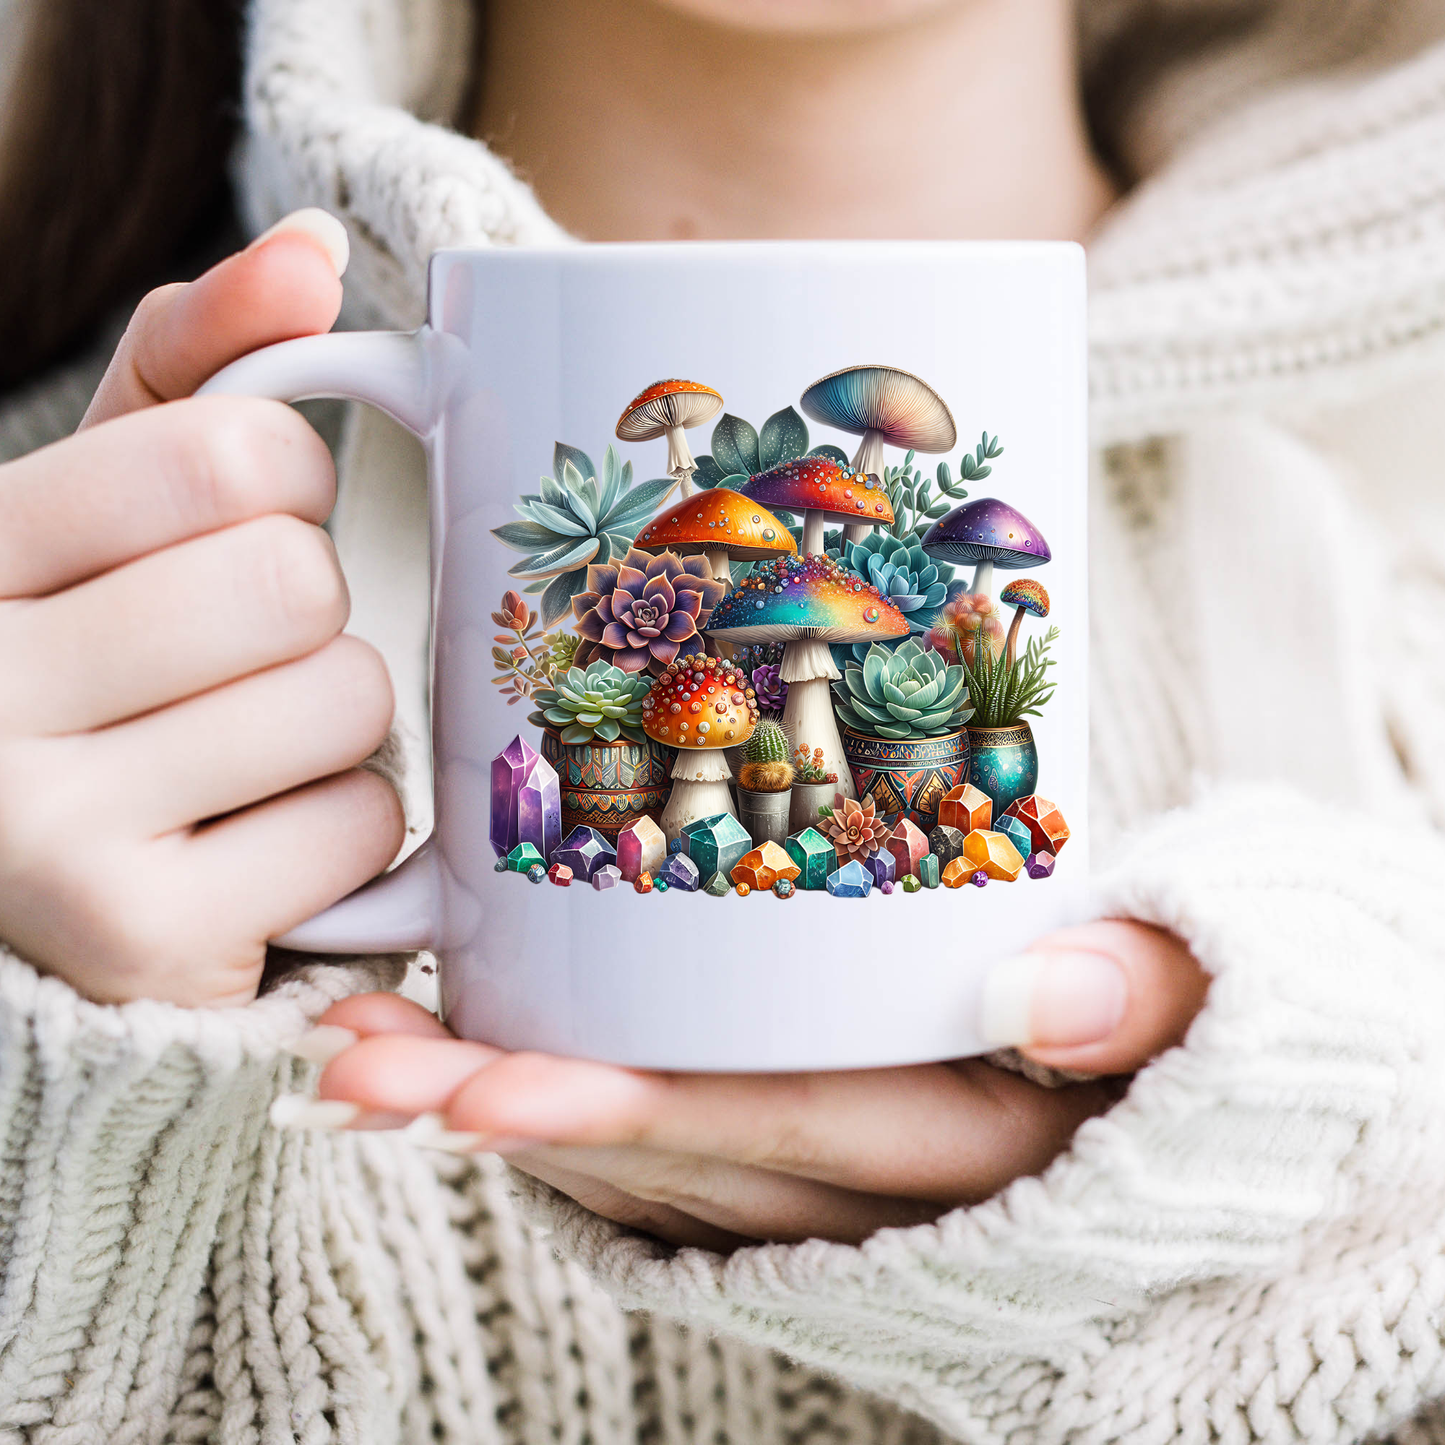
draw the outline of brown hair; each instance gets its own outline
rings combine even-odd
[[[29,0],[0,165],[0,390],[64,355],[113,307],[162,272],[219,221],[226,203],[226,163],[238,120],[243,0]]]

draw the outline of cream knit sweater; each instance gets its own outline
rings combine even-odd
[[[243,1011],[94,1006],[0,950],[0,1442],[411,1442],[924,1445],[942,1436],[976,1443],[1444,1440],[1445,1232],[1445,405],[1445,141],[1445,19],[1441,5],[1384,0],[1279,0],[1228,50],[1160,77],[1134,117],[1132,161],[1147,179],[1093,247],[1095,426],[1103,443],[1093,489],[1094,812],[1104,908],[1176,929],[1215,977],[1185,1044],[1159,1059],[1043,1173],[925,1227],[881,1232],[858,1249],[818,1242],[717,1255],[670,1249],[610,1225],[489,1159],[438,1159],[383,1136],[279,1135],[265,1120],[274,1093],[307,1086],[307,1069],[279,1052],[332,997],[399,978],[397,963],[309,968]],[[254,224],[301,203],[328,205],[351,225],[353,317],[407,325],[420,316],[425,256],[440,244],[532,243],[558,235],[527,192],[481,146],[425,122],[455,111],[467,47],[462,0],[253,0],[243,194]],[[340,530],[361,612],[415,698],[420,545],[382,550],[367,539],[416,521],[417,453],[378,422],[352,428]],[[1092,0],[1085,13],[1087,63],[1137,19],[1138,0]],[[0,446],[34,441],[63,387],[0,414]]]

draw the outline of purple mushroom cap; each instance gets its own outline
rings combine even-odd
[[[964,503],[947,514],[931,527],[921,541],[924,552],[935,559],[958,563],[990,563],[1004,570],[1018,570],[1051,561],[1051,551],[1044,537],[1030,521],[1014,508],[996,498],[980,498]]]

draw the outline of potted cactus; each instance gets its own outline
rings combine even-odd
[[[653,679],[645,674],[631,674],[600,659],[583,668],[575,666],[552,677],[551,686],[536,688],[531,696],[538,709],[528,720],[543,728],[542,755],[558,773],[561,786],[563,836],[582,823],[611,838],[644,815],[657,820],[666,804],[670,788],[672,750],[646,736],[642,727],[642,705]]]
[[[881,814],[903,813],[925,831],[935,825],[938,804],[945,793],[968,779],[971,744],[966,726],[972,714],[964,668],[927,649],[917,638],[909,638],[893,649],[875,643],[861,662],[851,660],[834,688],[845,753],[859,797],[872,793]]]
[[[742,749],[742,762],[737,774],[739,819],[755,844],[771,841],[782,845],[790,833],[789,820],[794,774],[786,733],[776,719],[762,718]]]
[[[800,744],[795,750],[793,762],[794,776],[789,818],[789,832],[795,833],[810,827],[816,827],[823,809],[833,803],[837,793],[837,773],[827,768],[822,747],[816,747],[810,750],[806,744]]]

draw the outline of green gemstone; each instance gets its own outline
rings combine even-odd
[[[666,879],[662,878],[657,878],[654,883],[654,889],[658,892],[665,892],[669,890],[670,885]]]
[[[545,873],[545,861],[535,846],[529,842],[522,842],[511,849],[507,856],[507,866],[510,871],[526,874],[533,865],[542,864]]]
[[[753,841],[738,819],[730,813],[722,813],[695,821],[684,828],[681,837],[681,851],[687,854],[697,866],[700,876],[709,877],[718,872],[728,876],[742,857],[752,849]]]
[[[791,859],[800,868],[800,875],[796,882],[798,887],[805,890],[822,891],[826,889],[828,876],[838,868],[837,852],[830,841],[816,829],[809,827],[787,838],[784,846]]]
[[[937,855],[930,853],[921,858],[918,865],[919,878],[923,886],[930,889],[937,889],[940,884],[940,863]]]
[[[705,886],[704,891],[712,896],[719,897],[725,896],[731,892],[732,885],[727,877],[722,872],[716,872],[709,880]]]
[[[916,893],[921,889],[922,885],[918,877],[912,874],[908,874],[904,876],[901,885],[905,893]]]

